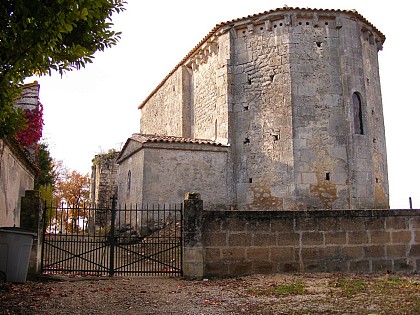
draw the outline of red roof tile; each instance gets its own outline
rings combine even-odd
[[[222,146],[222,144],[214,141],[212,140],[202,139],[188,138],[171,136],[167,136],[147,134],[134,134],[129,138],[131,139],[138,142],[143,143],[182,143],[201,144],[205,144],[217,146]]]

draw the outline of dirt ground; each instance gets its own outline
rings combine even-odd
[[[0,314],[93,314],[104,315],[189,314],[356,314],[420,314],[420,275],[379,274],[373,275],[337,274],[278,274],[276,275],[261,275],[230,279],[216,279],[196,281],[190,281],[177,278],[100,278],[78,277],[48,279],[44,278],[22,284],[0,283]]]

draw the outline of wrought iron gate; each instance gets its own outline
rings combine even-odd
[[[50,274],[77,274],[103,276],[124,275],[161,275],[182,276],[182,205],[164,205],[136,207],[116,207],[116,202],[114,198],[111,207],[102,209],[86,207],[45,207],[44,221],[45,223],[42,252],[42,272]]]

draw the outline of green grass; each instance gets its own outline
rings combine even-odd
[[[274,296],[300,295],[306,294],[305,293],[305,289],[302,281],[297,280],[299,281],[293,281],[293,282],[289,284],[271,285],[270,287],[266,288],[249,288],[247,292],[259,295]]]
[[[299,280],[298,282],[294,282],[290,284],[278,285],[276,285],[270,288],[270,293],[274,295],[302,295],[305,293],[304,286]]]
[[[332,286],[336,287],[341,289],[343,294],[346,296],[352,296],[359,293],[365,292],[368,288],[368,283],[365,281],[361,279],[344,278],[340,278],[338,279],[332,283]]]

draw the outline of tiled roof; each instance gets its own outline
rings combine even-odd
[[[181,143],[200,144],[204,144],[218,146],[222,146],[222,144],[211,140],[203,139],[188,138],[171,136],[167,136],[147,134],[134,134],[129,138],[131,139],[138,142],[143,143]]]
[[[329,13],[344,13],[349,14],[354,16],[368,25],[376,32],[377,32],[383,43],[387,37],[382,33],[372,24],[365,18],[355,10],[326,9],[317,9],[293,7],[284,7],[275,9],[274,9],[260,13],[246,16],[246,17],[239,18],[217,24],[187,55],[178,63],[175,67],[147,97],[138,107],[140,109],[144,106],[151,97],[155,94],[171,75],[191,57],[196,51],[222,27],[231,25],[235,23],[249,19],[255,19],[268,14],[286,11],[320,12]]]

